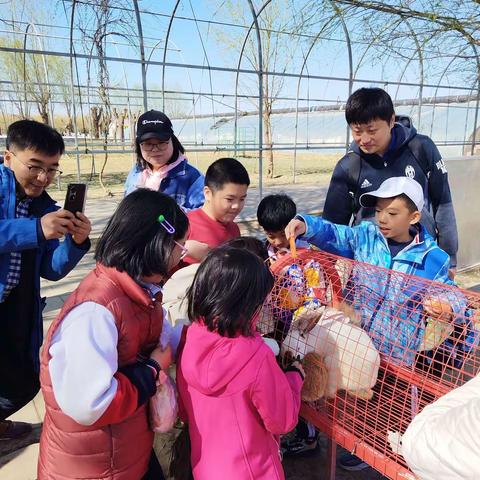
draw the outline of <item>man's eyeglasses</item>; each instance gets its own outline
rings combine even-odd
[[[50,168],[46,169],[42,167],[30,165],[21,160],[13,151],[9,151],[18,161],[28,168],[30,176],[36,178],[40,176],[41,174],[45,174],[47,178],[53,178],[57,175],[61,175],[63,172],[56,168]]]
[[[188,249],[183,245],[174,240],[174,242],[179,248],[180,246],[181,251],[180,260],[181,260],[186,257],[188,253]]]
[[[168,141],[158,143],[154,143],[146,142],[140,143],[141,148],[146,152],[150,152],[154,150],[155,149],[159,151],[163,150],[168,144],[169,144],[170,140],[166,140]]]

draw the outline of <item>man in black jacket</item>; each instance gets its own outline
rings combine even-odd
[[[383,181],[390,177],[405,176],[413,178],[421,184],[424,192],[425,206],[422,215],[422,223],[438,243],[440,247],[450,255],[452,277],[455,271],[458,246],[458,235],[446,168],[437,147],[429,137],[417,134],[408,117],[396,117],[392,101],[388,93],[379,88],[361,88],[352,94],[347,101],[345,115],[353,137],[349,152],[337,163],[332,176],[324,207],[323,218],[338,224],[356,224],[374,217],[375,211],[360,206],[358,200],[361,194],[377,189]]]

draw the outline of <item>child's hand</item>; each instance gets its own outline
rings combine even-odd
[[[167,370],[172,363],[173,359],[172,352],[169,344],[164,350],[161,346],[156,347],[151,353],[150,358],[158,362],[163,370]]]
[[[187,240],[185,243],[185,247],[188,251],[188,256],[196,260],[201,262],[205,258],[208,253],[210,249],[209,245],[205,243],[194,240]]]
[[[301,235],[303,235],[306,231],[306,227],[305,223],[301,220],[297,219],[292,219],[288,224],[285,229],[285,235],[288,240],[292,237],[296,238]]]

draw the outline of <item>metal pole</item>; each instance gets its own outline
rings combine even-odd
[[[248,0],[248,1],[255,25],[257,37],[258,57],[258,72],[259,87],[258,85],[259,93],[259,164],[259,194],[260,200],[263,196],[263,127],[263,68],[262,45],[259,25],[258,24],[258,18],[253,5],[252,0]]]
[[[474,122],[471,150],[472,157],[474,154],[476,142],[477,127],[480,102],[480,61],[478,53],[478,50],[474,44],[471,44],[472,48],[474,51],[476,57],[477,71],[477,94],[475,111]]]
[[[243,44],[240,52],[239,59],[237,65],[236,76],[235,87],[234,118],[234,151],[235,157],[237,154],[237,139],[238,131],[237,133],[238,117],[238,92],[239,76],[241,64],[243,57],[244,52],[250,33],[252,29],[255,24],[255,18],[251,24],[245,36]],[[258,13],[259,16],[263,10],[272,0],[267,0],[261,8]]]
[[[341,11],[338,7],[333,1],[329,0],[329,2],[338,16],[342,24],[346,40],[348,53],[349,65],[349,72],[348,93],[348,97],[350,97],[352,93],[353,89],[353,58],[352,53],[351,42],[348,30]],[[346,127],[346,143],[345,148],[346,152],[348,152],[350,141],[350,129],[348,125]]]
[[[74,49],[73,42],[73,29],[76,0],[72,0],[72,9],[70,23],[70,85],[72,98],[73,116],[74,141],[76,154],[77,172],[77,179],[80,183],[81,178],[80,173],[80,157],[78,145],[78,137],[76,109],[75,94],[73,78],[73,63],[75,54],[73,50]]]
[[[180,0],[177,1],[170,17],[169,24],[168,26],[164,44],[163,60],[162,67],[162,111],[166,110],[165,109],[165,66],[166,60],[167,50],[171,28],[178,6],[179,6]]]
[[[295,115],[295,130],[294,143],[293,166],[293,183],[296,183],[296,169],[297,153],[298,131],[299,105],[300,86],[302,80],[303,72],[306,66],[307,61],[312,51],[314,46],[325,29],[333,19],[333,17],[326,22],[318,33],[313,40],[306,55],[304,56],[304,60],[300,71],[300,75],[297,84],[296,100]],[[308,132],[307,134],[307,140],[308,138]]]
[[[133,0],[136,18],[139,40],[140,49],[141,65],[142,80],[143,98],[144,111],[148,111],[147,90],[147,84],[146,71],[145,56],[143,34],[142,25],[137,0]]]

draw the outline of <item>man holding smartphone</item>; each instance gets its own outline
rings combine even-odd
[[[59,280],[69,273],[90,248],[89,234],[91,230],[90,220],[81,212],[74,214],[58,207],[53,199],[47,194],[46,189],[60,172],[59,162],[65,148],[63,139],[59,133],[49,126],[32,120],[21,120],[11,124],[8,129],[3,164],[0,164],[0,441],[21,437],[31,431],[31,424],[7,421],[5,419],[31,401],[39,390],[39,351],[43,338],[42,312],[45,300],[40,297],[40,277],[50,280]]]

